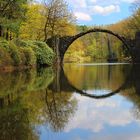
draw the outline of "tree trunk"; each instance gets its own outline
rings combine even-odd
[[[12,40],[12,32],[10,31],[9,35],[9,39]]]
[[[61,61],[60,57],[59,46],[59,39],[60,38],[56,37],[55,42],[56,47],[55,45],[56,49],[56,53],[57,63],[58,64],[62,63],[59,61]]]
[[[44,42],[46,42],[47,38],[47,23],[48,25],[47,21],[46,21],[44,29]]]
[[[7,27],[6,34],[6,40],[9,40],[9,29]]]
[[[111,56],[112,52],[112,50],[110,42],[110,38],[108,36],[107,42],[108,40],[108,46],[109,56]]]
[[[2,26],[0,24],[0,36],[1,38],[3,34],[2,31]]]

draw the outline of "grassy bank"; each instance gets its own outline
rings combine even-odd
[[[0,69],[11,69],[17,67],[17,68],[21,67],[22,68],[35,66],[40,65],[46,65],[48,66],[53,64],[54,59],[55,55],[53,51],[48,47],[46,43],[38,41],[32,41],[14,40],[12,41],[0,40]]]

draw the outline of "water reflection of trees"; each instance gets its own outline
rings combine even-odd
[[[4,73],[0,73],[0,125],[0,140],[27,140],[25,139],[31,140],[35,140],[39,139],[38,135],[37,135],[34,123],[38,124],[42,123],[37,119],[39,115],[41,115],[39,111],[40,110],[42,106],[40,106],[41,102],[42,101],[36,100],[36,95],[40,95],[41,94],[34,94],[33,90],[34,91],[39,91],[47,87],[49,83],[47,82],[50,81],[50,83],[53,79],[53,71],[50,69],[45,69],[45,71],[42,71],[42,75],[38,75],[38,72],[35,70],[28,70],[20,72]],[[41,99],[38,96],[37,97],[37,99]]]
[[[38,140],[38,136],[37,133],[34,132],[34,128],[30,124],[28,116],[28,112],[27,108],[24,108],[19,102],[19,100],[15,100],[11,105],[0,110],[0,140]]]
[[[66,73],[62,72],[65,78],[65,83],[70,86],[72,90],[84,96],[96,99],[107,98],[114,95],[118,93],[122,90],[126,88],[129,84],[130,74],[130,69],[129,65],[99,65],[92,67],[90,66],[86,67],[88,66],[81,67],[80,65],[80,69],[78,66],[74,67],[74,72],[71,72],[70,75],[67,76],[67,66],[66,69]],[[96,95],[96,90],[100,91]],[[71,70],[71,67],[68,67],[69,70]],[[75,77],[79,77],[75,79],[72,78]],[[74,83],[78,83],[78,86],[77,84],[75,85]],[[85,76],[87,76],[86,79],[85,81]],[[101,91],[106,91],[102,93]],[[90,93],[87,92],[90,91]],[[78,74],[81,73],[83,74]],[[85,86],[84,84],[85,82]],[[82,76],[79,76],[80,75]]]
[[[59,131],[63,130],[69,119],[75,111],[76,107],[76,100],[73,98],[71,93],[61,92],[60,93],[56,92],[51,89],[48,89],[48,85],[53,82],[54,76],[55,76],[53,71],[50,67],[49,69],[35,70],[21,72],[7,73],[0,74],[0,108],[1,106],[0,113],[0,140],[26,140],[39,139],[37,132],[37,126],[43,125],[50,128],[54,131]]]
[[[46,90],[46,98],[45,96],[46,103],[46,107],[44,109],[45,114],[46,112],[45,118],[46,116],[46,123],[47,121],[49,125],[55,132],[63,130],[66,124],[68,123],[69,119],[70,118],[71,118],[76,108],[76,102],[77,104],[76,100],[71,97],[71,93],[69,94],[65,94],[67,93],[62,92],[58,94],[59,93],[55,93],[49,90]]]
[[[131,111],[137,119],[140,119],[140,65],[134,65],[131,70],[131,72],[129,76],[129,81],[126,81],[129,83],[127,87],[122,91],[122,95],[126,97],[127,99],[133,103],[133,107]]]
[[[36,70],[28,70],[20,72],[6,73],[0,73],[0,102],[1,108],[3,105],[7,105],[15,100],[21,94],[28,91],[28,92],[33,91],[41,90],[42,89],[47,88],[48,85],[52,82],[54,77],[53,74],[53,70],[49,68],[50,69],[44,69],[42,72],[41,76],[39,75],[38,74]]]
[[[65,73],[65,74],[70,83],[79,89],[86,90],[96,90],[100,89],[113,90],[113,91],[115,90],[122,85],[125,81],[127,76],[130,72],[130,68],[132,68],[128,66],[130,65],[106,65],[88,66],[80,66],[76,65],[76,66],[67,65],[64,67]],[[86,81],[88,82],[85,82]]]
[[[0,73],[0,135],[0,140],[26,140],[26,139],[30,140],[34,139],[35,140],[39,139],[39,135],[37,132],[37,126],[43,125],[55,132],[62,131],[65,127],[69,120],[73,115],[76,109],[77,105],[77,101],[71,94],[77,90],[72,87],[64,73],[63,69],[59,69],[55,75],[54,71],[50,68],[48,69],[43,69],[26,71],[22,72],[4,73]],[[98,78],[97,74],[101,77],[107,78],[105,83],[104,79],[101,82],[105,88],[117,89],[116,86],[120,87],[120,84],[126,82],[125,88],[121,89],[120,93],[134,104],[133,114],[138,118],[140,118],[140,76],[139,72],[140,70],[139,66],[135,66],[131,71],[128,77],[128,72],[127,65],[124,69],[121,65],[120,71],[116,66],[117,70],[112,67],[100,70],[100,72],[98,68],[93,70],[93,77],[91,77],[92,71],[90,68],[89,71],[90,73],[88,77],[85,77],[86,70],[80,70],[82,71],[80,79],[82,80],[83,75],[83,80],[90,78],[86,80],[96,80],[92,82],[93,85]],[[87,89],[96,88],[94,89],[101,88],[99,83],[92,87],[84,86],[82,81],[80,81],[81,88]],[[70,71],[73,69],[66,69],[71,73],[75,79],[72,79],[73,81],[78,79],[79,74]]]
[[[131,102],[133,103],[133,107],[131,111],[136,118],[139,119],[140,119],[140,65],[136,65],[130,66],[126,65],[114,66],[99,66],[92,68],[94,67],[79,67],[75,66],[75,67],[69,65],[65,67],[66,71],[66,76],[68,71],[72,71],[68,76],[66,79],[67,79],[73,89],[74,90],[84,96],[96,99],[104,98],[109,97],[118,93],[125,97],[126,98]],[[86,93],[85,91],[89,89],[89,90],[92,89],[93,91],[97,89],[103,89],[110,89],[113,91],[112,92],[98,96],[98,95],[91,94]],[[82,84],[86,81],[91,81],[92,85],[86,85]],[[74,78],[77,77],[76,79]],[[73,68],[73,72],[72,70]],[[80,89],[81,87],[81,91]]]

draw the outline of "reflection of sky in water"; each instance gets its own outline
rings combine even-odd
[[[51,130],[46,130],[45,126],[40,128],[41,134],[40,139],[43,140],[49,139],[52,140],[94,140],[125,140],[139,140],[140,138],[139,129],[140,131],[140,121],[134,118],[134,116],[132,112],[131,112],[133,105],[132,103],[125,99],[125,97],[118,95],[113,96],[109,98],[97,100],[74,94],[74,96],[78,101],[78,108],[74,116],[73,117],[66,126],[64,132],[56,133],[51,132]]]
[[[97,89],[95,90],[81,90],[83,91],[90,95],[101,96],[102,95],[106,95],[112,92],[111,90],[102,89],[102,90]],[[101,93],[101,91],[102,91],[102,92]]]

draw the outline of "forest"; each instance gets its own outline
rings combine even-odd
[[[112,31],[116,32],[131,40],[135,39],[135,35],[140,29],[140,3],[138,0],[132,4],[130,8],[133,14],[129,17],[117,23],[109,25],[97,26],[95,25],[91,26],[81,25],[77,25],[76,18],[65,0],[45,0],[41,2],[36,2],[32,0],[0,0],[0,67],[29,67],[39,65],[51,65],[54,63],[56,54],[56,48],[52,49],[46,44],[46,40],[51,37],[56,36],[65,36],[74,35],[83,31],[94,28],[101,28],[108,29]],[[74,42],[68,50],[65,56],[65,62],[78,62],[98,60],[106,59],[108,56],[108,39],[112,47],[112,52],[118,57],[120,61],[130,56],[122,49],[122,43],[114,37],[103,33],[93,33],[80,38]]]

